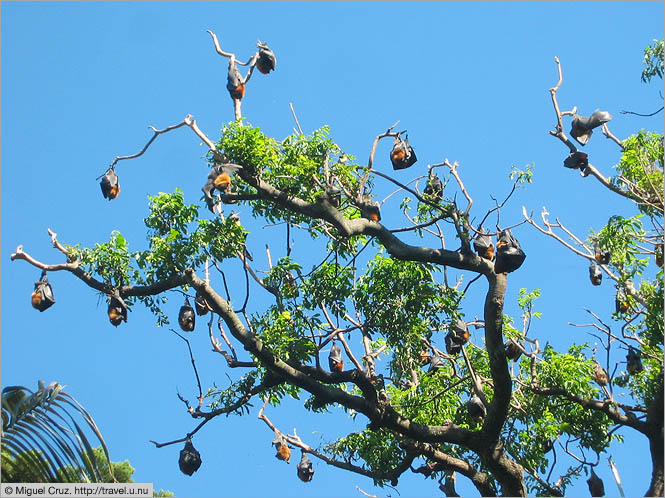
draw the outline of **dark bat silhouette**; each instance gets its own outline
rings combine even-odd
[[[110,167],[103,176],[100,185],[104,198],[111,200],[115,199],[118,195],[120,191],[120,187],[119,183],[118,178],[115,172],[114,167]]]
[[[575,114],[572,121],[572,127],[570,133],[577,142],[584,146],[588,141],[592,134],[592,130],[613,119],[609,112],[597,110],[589,117],[585,117]]]
[[[47,277],[46,271],[42,271],[41,277],[39,281],[34,283],[34,290],[31,296],[31,302],[33,307],[41,312],[45,311],[55,303],[55,301],[52,289]]]

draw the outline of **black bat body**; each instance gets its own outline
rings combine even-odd
[[[268,46],[267,44],[256,44],[259,49],[259,53],[258,58],[256,62],[256,68],[263,74],[268,74],[270,71],[275,70],[276,64],[276,58],[272,50]]]
[[[185,443],[185,447],[181,450],[179,458],[179,467],[182,472],[187,475],[190,476],[200,468],[202,462],[200,454],[195,448],[189,439]]]
[[[446,352],[451,355],[455,355],[459,353],[462,349],[462,345],[455,341],[453,337],[455,335],[450,332],[445,336],[445,342]]]
[[[200,316],[206,315],[207,314],[209,310],[207,302],[203,296],[197,292],[195,299],[195,303],[196,313]]]
[[[205,184],[202,188],[205,197],[205,201],[210,211],[214,213],[214,200],[211,194],[216,190],[226,193],[230,188],[232,175],[237,171],[243,167],[232,163],[225,163],[227,164],[216,165],[209,173]]]
[[[598,266],[592,261],[589,266],[589,277],[592,285],[597,286],[601,285],[602,281],[602,272],[599,266]]]
[[[486,409],[484,405],[478,396],[474,393],[468,401],[466,405],[467,413],[473,420],[477,422],[481,422],[485,417],[487,413]]]
[[[432,174],[428,179],[428,181],[423,193],[427,196],[435,203],[440,203],[442,199],[443,185],[440,179],[436,175]]]
[[[297,474],[300,480],[304,482],[309,482],[312,480],[314,473],[313,465],[311,461],[303,451],[302,453],[301,460],[297,467]]]
[[[611,258],[611,251],[602,249],[598,243],[594,243],[594,258],[598,264],[604,265],[609,263]]]
[[[110,167],[103,176],[100,185],[104,198],[111,200],[115,199],[118,195],[120,191],[119,181],[113,167]]]
[[[630,375],[634,375],[638,373],[643,370],[643,366],[641,360],[641,355],[640,351],[630,346],[626,358],[627,366],[627,370]]]
[[[582,145],[586,145],[592,134],[592,130],[611,120],[612,118],[609,112],[597,110],[589,117],[585,117],[575,114],[572,121],[572,125],[570,133],[575,140]]]
[[[517,240],[509,230],[502,230],[499,235],[497,246],[497,251],[494,271],[497,273],[507,273],[515,271],[521,266],[527,256],[522,250]]]
[[[194,310],[190,305],[188,300],[186,297],[185,304],[179,309],[178,322],[180,327],[183,331],[188,332],[192,332],[195,327],[195,314]]]
[[[587,482],[590,493],[592,497],[604,497],[605,493],[603,481],[597,476],[591,467],[591,474]]]
[[[343,371],[343,367],[344,363],[342,358],[341,349],[336,342],[333,342],[328,358],[330,371],[333,372],[337,371],[339,372]]]
[[[245,92],[245,83],[241,75],[234,62],[230,62],[229,65],[227,77],[227,83],[226,87],[230,94],[232,99],[236,100],[243,99]]]
[[[466,322],[458,318],[457,317],[455,324],[451,325],[450,330],[451,335],[452,333],[452,340],[458,344],[463,345],[469,340],[470,334]]]
[[[272,443],[275,447],[277,451],[275,455],[277,459],[282,460],[287,462],[287,464],[290,463],[290,449],[287,441],[283,434],[275,430],[275,435]]]
[[[408,137],[403,140],[401,138],[401,133],[396,137],[394,139],[394,144],[390,156],[391,162],[394,170],[398,170],[405,169],[413,165],[417,160],[415,153],[409,144]]]
[[[616,313],[624,313],[628,312],[630,308],[626,295],[622,292],[618,292],[615,298],[615,309]]]
[[[479,256],[490,261],[494,258],[494,248],[491,237],[485,233],[481,226],[479,230],[480,233],[476,236],[473,243],[474,249]]]
[[[444,363],[444,359],[438,354],[436,353],[429,357],[429,361],[430,365],[428,371],[428,372],[432,372],[443,369],[445,365]]]
[[[42,275],[39,281],[34,283],[34,290],[31,296],[31,302],[33,307],[41,312],[44,311],[53,305],[55,301],[52,289],[47,277],[46,272],[42,272]]]
[[[568,157],[564,161],[564,167],[572,169],[579,169],[585,171],[588,165],[588,154],[580,151],[576,151],[570,153]]]
[[[517,343],[516,343],[511,339],[504,344],[504,350],[506,357],[513,361],[517,361],[522,353],[521,349],[519,348]]]
[[[113,295],[109,295],[109,302],[107,312],[109,319],[112,325],[116,326],[116,327],[122,323],[122,321],[127,322],[127,307],[123,300],[119,296]]]
[[[374,201],[367,195],[363,197],[363,201],[360,207],[361,211],[361,217],[377,222],[381,221],[380,206],[377,201]]]

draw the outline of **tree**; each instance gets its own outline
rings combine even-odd
[[[2,481],[7,482],[112,482],[105,479],[114,479],[108,472],[108,451],[102,436],[90,414],[71,396],[63,391],[63,386],[55,382],[47,385],[40,381],[36,393],[23,386],[14,386],[3,388],[2,396]],[[101,446],[94,451],[83,428],[92,432]]]
[[[445,493],[453,495],[456,472],[469,478],[482,495],[539,493],[560,494],[582,467],[596,464],[583,458],[554,481],[546,471],[555,439],[601,454],[615,437],[614,426],[628,426],[648,436],[655,465],[650,493],[662,491],[662,461],[654,456],[662,440],[662,352],[662,272],[650,281],[638,252],[655,258],[662,235],[662,196],[662,138],[639,133],[630,144],[617,139],[624,153],[616,183],[604,177],[563,133],[562,117],[576,113],[558,110],[555,87],[552,95],[559,125],[554,133],[570,149],[574,166],[621,196],[630,198],[655,225],[655,234],[644,233],[637,219],[616,219],[594,237],[602,251],[611,249],[612,257],[600,270],[617,282],[629,309],[616,314],[627,326],[621,341],[642,354],[643,371],[598,389],[593,380],[597,367],[587,345],[575,346],[563,354],[527,336],[535,311],[536,290],[522,292],[519,304],[523,312],[521,329],[502,311],[509,274],[495,272],[495,263],[472,252],[472,245],[482,237],[483,224],[496,238],[497,257],[519,270],[519,249],[511,235],[500,231],[516,225],[501,223],[500,212],[515,190],[531,180],[530,170],[513,172],[513,191],[475,223],[472,216],[473,198],[465,186],[456,163],[447,160],[430,168],[427,191],[405,185],[372,168],[378,141],[392,137],[398,150],[409,152],[394,124],[375,139],[367,166],[358,164],[333,141],[325,127],[308,136],[299,131],[279,143],[241,119],[241,99],[260,53],[245,63],[250,66],[244,79],[232,74],[235,120],[224,127],[220,139],[214,144],[189,115],[181,122],[158,131],[139,154],[115,159],[108,172],[106,197],[117,197],[115,169],[119,162],[141,155],[158,135],[186,126],[208,145],[211,170],[208,205],[215,214],[212,220],[199,215],[199,206],[186,204],[182,191],[152,196],[147,220],[149,249],[131,253],[123,235],[114,232],[110,241],[92,248],[64,245],[50,232],[53,245],[67,257],[67,263],[50,265],[38,261],[19,248],[13,256],[47,271],[68,271],[109,299],[110,319],[121,323],[127,308],[141,302],[156,315],[158,326],[170,323],[162,309],[165,291],[179,288],[211,315],[207,325],[214,350],[243,374],[226,389],[199,389],[198,404],[181,398],[192,417],[200,422],[182,437],[157,447],[189,441],[210,421],[223,414],[248,412],[253,397],[265,401],[259,416],[275,434],[275,444],[283,458],[289,444],[328,463],[394,485],[410,467],[427,477],[437,477]],[[283,434],[266,416],[267,405],[277,406],[284,397],[296,397],[308,393],[304,408],[315,412],[341,408],[367,419],[369,426],[316,450],[294,434]],[[236,218],[222,215],[213,192],[221,186],[220,202],[249,205],[253,215],[287,227],[287,252],[262,279],[252,267],[245,246],[254,242]],[[391,182],[409,195],[401,203],[410,225],[392,231],[380,223],[370,194],[377,176]],[[303,228],[328,255],[310,269],[290,258],[292,231]],[[246,270],[245,295],[231,295],[220,262],[237,257]],[[482,317],[462,308],[466,294],[483,276],[488,286]],[[339,341],[348,368],[331,372],[321,366],[320,356]],[[275,304],[264,310],[250,309],[250,279],[275,298]],[[616,402],[612,388],[616,385],[632,395],[635,405]],[[239,165],[229,186],[217,168],[227,164]],[[222,50],[211,32],[218,54],[229,58],[229,73],[235,72],[236,56]],[[579,240],[578,256],[596,259],[593,249]],[[468,327],[483,331],[485,339],[468,341]],[[599,326],[607,343],[608,363],[611,342],[619,339]],[[436,170],[445,172],[441,194],[433,178]],[[515,368],[506,356],[523,353]],[[250,355],[249,359],[235,353],[239,343]],[[543,218],[548,234],[555,226]],[[225,344],[215,337],[215,325]],[[646,413],[646,421],[632,413]],[[209,268],[220,270],[211,278]]]

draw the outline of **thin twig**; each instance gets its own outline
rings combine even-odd
[[[294,119],[296,123],[297,128],[300,134],[300,135],[304,135],[304,134],[301,127],[295,112],[293,104],[290,101],[289,105]]]
[[[199,410],[203,403],[203,397],[201,385],[192,350],[188,339],[183,336],[179,333],[173,329],[169,329],[173,332],[179,337],[186,342],[190,355],[191,362],[193,367],[196,378],[199,391],[199,398],[198,396],[199,404]]]

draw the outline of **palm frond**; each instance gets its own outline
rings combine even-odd
[[[2,392],[2,482],[84,482],[104,482],[100,464],[110,467],[109,453],[100,431],[89,413],[71,396],[63,391],[63,386],[56,382],[51,382],[48,386],[40,380],[36,392],[22,386],[7,386]],[[85,431],[94,435],[95,446],[101,446],[107,462],[98,462]]]

